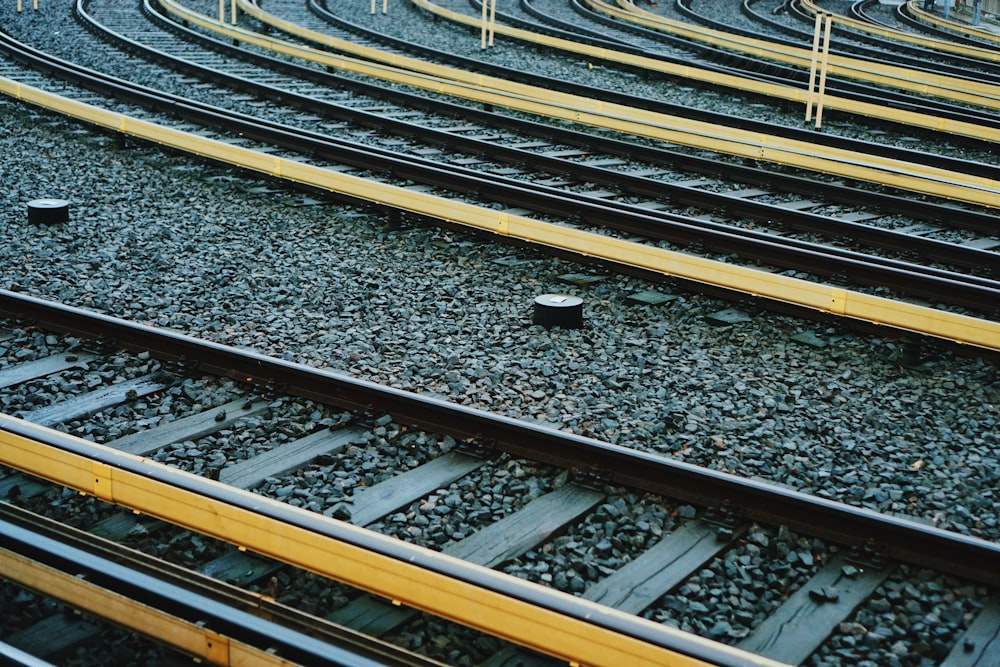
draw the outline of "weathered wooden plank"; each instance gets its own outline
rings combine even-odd
[[[94,359],[94,355],[89,354],[63,353],[32,361],[19,364],[0,370],[0,388],[5,388],[74,368],[82,367]]]
[[[366,431],[357,427],[347,427],[336,430],[323,429],[290,443],[278,447],[223,469],[219,478],[223,483],[240,488],[251,488],[270,476],[278,476],[290,470],[300,467],[316,457],[326,454],[339,452],[349,444],[358,441]]]
[[[264,558],[251,553],[233,548],[225,554],[214,559],[200,569],[200,573],[228,583],[240,586],[248,585],[270,575],[285,566],[280,562]]]
[[[515,557],[545,541],[555,532],[563,528],[602,500],[604,494],[575,485],[566,485],[529,503],[517,512],[444,549],[443,553],[481,565],[492,567]],[[362,596],[326,617],[339,624],[372,635],[381,636],[412,618],[417,612],[411,608],[394,607],[382,600],[368,596]]]
[[[360,629],[366,633],[375,636],[381,636],[402,625],[417,614],[416,610],[406,607],[397,607],[382,599],[366,595],[356,598],[343,607],[326,616],[326,619],[345,627],[353,629]]]
[[[1000,663],[1000,598],[994,597],[988,601],[984,608],[969,627],[966,632],[958,641],[940,667],[994,667]]]
[[[87,529],[90,533],[109,540],[119,542],[124,541],[128,536],[130,532],[136,529],[140,522],[140,515],[122,510],[115,513]],[[155,523],[166,524],[147,517],[149,523]],[[146,527],[147,523],[142,525]]]
[[[51,485],[40,481],[32,477],[19,472],[15,472],[0,480],[0,498],[16,498],[27,499],[35,497],[51,489]]]
[[[805,660],[823,643],[836,627],[848,617],[858,605],[865,601],[891,572],[893,567],[875,568],[853,568],[853,576],[846,575],[843,559],[835,558],[818,571],[809,582],[790,596],[786,602],[739,644],[739,648],[785,663],[799,664]]]
[[[631,613],[638,613],[690,576],[731,543],[732,539],[719,539],[718,527],[696,520],[687,522],[636,558],[615,572],[586,590],[581,597]],[[747,528],[743,525],[733,531],[733,537],[740,535]]]
[[[64,654],[80,644],[89,640],[99,634],[99,629],[96,625],[83,621],[81,617],[67,613],[56,613],[29,627],[15,633],[5,639],[6,643],[41,659],[51,659]]]
[[[454,544],[444,549],[443,553],[488,567],[494,567],[521,554],[546,540],[554,533],[564,528],[582,514],[590,509],[605,497],[602,493],[574,484],[567,484],[532,501],[518,511]]]
[[[687,522],[618,570],[587,589],[580,597],[630,613],[639,613],[698,570],[746,530],[746,524],[736,527],[729,538],[720,540],[718,527],[698,520]],[[553,667],[557,663],[550,657],[518,647],[509,647],[484,662],[480,667]]]
[[[45,407],[21,413],[19,416],[27,421],[44,426],[50,426],[88,415],[145,395],[166,389],[169,385],[158,380],[156,376],[149,375],[118,383],[58,402]]]
[[[452,452],[428,462],[411,470],[368,488],[354,493],[351,512],[351,522],[359,526],[365,526],[414,501],[450,484],[456,480],[482,466],[487,461]]]
[[[235,425],[239,420],[262,414],[268,407],[268,402],[263,400],[249,401],[245,399],[237,399],[217,407],[142,431],[119,438],[106,444],[121,451],[142,456],[147,455],[161,448],[174,443],[197,439]]]

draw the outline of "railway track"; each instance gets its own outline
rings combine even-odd
[[[998,40],[988,32],[954,21],[942,21],[930,20],[906,4],[902,4],[890,12],[879,12],[875,6],[864,4],[851,12],[852,16],[877,25],[884,25],[905,33],[912,33],[918,36],[931,35],[944,44],[953,43],[976,49],[997,51]]]
[[[782,662],[798,663],[817,651],[842,650],[871,614],[904,601],[894,592],[912,586],[939,591],[934,647],[919,645],[923,627],[912,628],[913,651],[955,660],[994,650],[977,634],[997,621],[989,590],[996,590],[1000,547],[991,542],[687,465],[238,350],[6,293],[1,310],[37,323],[7,334],[8,363],[0,373],[5,411],[16,410],[26,422],[4,416],[4,464],[134,511],[89,510],[91,529],[126,542],[180,545],[186,565],[264,592],[280,583],[282,605],[303,604],[316,589],[278,564],[283,562],[375,593],[386,602],[340,588],[313,612],[356,630],[411,642],[419,608],[564,658],[600,664],[603,649],[662,661],[664,646],[715,664],[744,664],[742,657],[613,609],[678,626]],[[0,483],[10,502],[45,508],[64,520],[90,503],[10,472]],[[518,617],[558,615],[552,626],[518,636],[508,623],[483,628],[485,608],[504,614],[493,594],[530,604]],[[171,532],[155,534],[155,517],[278,561],[272,565]],[[749,608],[717,597],[715,578],[739,589],[763,591],[778,584],[783,592]],[[413,585],[410,565],[465,600],[462,605]],[[595,644],[559,636],[589,617]],[[516,651],[488,641],[479,658],[509,659]],[[380,576],[355,571],[359,559],[378,564]],[[116,340],[127,353],[80,339]],[[73,333],[65,340],[41,333],[46,329]],[[343,521],[370,528],[373,533],[340,527]],[[43,430],[24,422],[48,424],[67,434]],[[349,556],[340,550],[361,548],[370,556]],[[204,376],[221,372],[238,386]],[[479,566],[498,568],[509,575],[485,574]],[[106,442],[106,447],[92,446],[79,437]],[[731,606],[722,624],[718,606]],[[549,587],[578,594],[582,603]]]
[[[687,223],[680,227],[675,226],[676,232],[665,231],[662,221],[655,230],[647,226],[628,222],[630,214],[620,205],[617,213],[610,211],[605,203],[611,193],[602,193],[599,198],[594,192],[594,188],[601,185],[608,185],[615,180],[622,180],[619,171],[608,171],[602,167],[594,168],[588,161],[576,166],[576,173],[580,179],[597,176],[600,180],[594,185],[566,183],[573,189],[585,189],[586,193],[582,197],[577,195],[573,207],[574,216],[579,219],[589,219],[616,220],[619,228],[628,231],[637,231],[659,238],[690,243],[693,238],[697,242],[706,243],[718,250],[729,251],[737,249],[726,241],[720,243],[719,239],[723,238],[733,232],[746,234],[737,228],[714,225],[715,236],[706,236],[706,232],[711,232],[712,223],[694,222],[702,229],[693,235],[694,228],[689,220],[682,221]],[[780,211],[786,219],[786,224],[797,226],[801,229],[813,233],[828,225],[829,219],[808,213],[786,213],[798,209],[807,209],[818,203],[807,200],[785,198],[781,205],[763,205],[748,199],[753,196],[768,195],[767,191],[757,190],[744,190],[740,198],[727,194],[721,197],[716,196],[704,201],[705,208],[717,208],[722,207],[736,211],[755,210],[755,217],[766,219],[773,216]],[[943,249],[947,248],[955,257],[964,257],[957,262],[979,270],[991,271],[990,262],[995,259],[996,253],[981,250],[973,244],[963,247],[953,244],[949,245],[923,241],[911,241],[911,237],[904,237],[892,234],[886,234],[876,228],[856,228],[851,222],[848,227],[840,227],[839,232],[850,231],[854,237],[880,237],[888,240],[888,245],[912,253],[914,247],[925,247]],[[555,199],[556,205],[544,203],[544,192],[531,199],[526,199],[527,193],[525,184],[519,182],[516,187],[510,189],[512,193],[507,200],[513,202],[540,202],[535,207],[550,215],[565,209],[567,194]],[[983,297],[983,289],[992,290],[991,280],[972,277],[964,279],[980,285],[971,287],[970,297],[964,301],[964,305],[979,309],[984,304],[992,303],[992,299]],[[264,98],[274,96],[293,97],[299,108],[307,108],[315,112],[316,108],[315,101],[300,94],[295,96],[289,95],[287,91],[282,92],[257,84],[255,91]],[[755,244],[755,257],[769,261],[785,262],[778,258],[787,251],[779,250],[775,253],[767,254],[762,249],[773,244],[773,235],[757,233]],[[559,160],[554,160],[549,156],[553,153],[551,144],[543,144],[542,148],[549,150],[541,156],[539,168],[551,172],[558,169],[564,172],[572,171],[572,167]],[[943,278],[947,287],[943,290],[939,290],[938,294],[947,294],[949,299],[955,299],[959,293],[952,274],[937,272],[938,277]],[[630,185],[636,190],[646,193],[649,187],[656,187],[650,178],[640,177],[626,183],[626,188]],[[913,271],[908,270],[910,267],[896,263],[897,268],[902,268],[907,275],[906,282],[909,290],[914,290]],[[524,153],[515,148],[507,154],[506,159],[522,161],[527,159]],[[649,213],[649,209],[658,207],[653,201],[632,209],[641,211],[643,216],[657,216]],[[390,166],[388,170],[398,175],[401,174],[412,177],[415,172],[399,166]],[[466,177],[466,182],[472,182],[472,185],[458,185],[466,190],[482,189],[481,181]],[[370,169],[377,158],[368,155],[355,164]],[[677,197],[678,188],[667,183],[666,190],[660,189],[659,194]],[[432,168],[433,176],[425,181],[429,184],[440,185],[440,171]],[[474,150],[468,146],[479,143],[478,152],[484,152],[481,140],[474,138],[465,143],[465,151]],[[285,143],[299,150],[307,139],[289,140],[286,136]],[[848,265],[842,262],[839,266],[828,271],[829,274],[848,274],[844,267]],[[627,146],[609,144],[620,155],[623,151],[634,150]],[[924,225],[917,228],[923,233],[934,232],[936,227]],[[242,76],[238,82],[230,77],[228,82],[247,87],[246,79]],[[811,260],[805,263],[799,263],[798,268],[810,267],[815,270],[816,262]],[[936,215],[942,216],[953,213],[953,208],[936,210]],[[218,72],[200,70],[202,76],[218,76]],[[398,165],[399,161],[393,162],[390,154],[382,164]],[[841,257],[850,263],[851,252],[841,252]],[[618,196],[635,195],[634,191],[627,190]],[[503,196],[498,196],[496,191],[489,194],[503,202]],[[799,249],[808,249],[810,245],[799,242]],[[851,196],[849,192],[841,191],[841,199]],[[941,250],[930,250],[930,254],[940,256]],[[988,225],[989,217],[982,217],[982,225]],[[859,274],[869,272],[869,267],[861,271],[852,271]],[[530,180],[532,172],[526,172],[522,175]],[[375,122],[369,117],[364,121],[366,125]],[[602,204],[595,205],[590,202],[597,198]],[[804,182],[800,182],[799,187],[803,188],[808,187]],[[849,218],[859,217],[855,210]],[[675,218],[667,222],[682,222]],[[702,170],[709,167],[705,164],[701,164]],[[692,197],[681,194],[686,200]],[[974,219],[970,226],[977,226]],[[934,274],[935,269],[926,269]],[[347,150],[355,150],[348,145]],[[327,146],[334,142],[326,141]],[[823,252],[829,255],[830,249]],[[437,141],[446,141],[442,137]],[[889,201],[891,206],[892,199],[882,201]],[[669,216],[659,216],[663,219]],[[863,213],[860,217],[866,217]]]
[[[594,47],[630,53],[632,59],[605,56],[600,59],[639,65],[650,72],[661,72],[745,91],[751,90],[764,97],[796,101],[805,107],[810,65],[809,39],[793,48],[788,44],[756,37],[753,27],[734,35],[735,28],[703,28],[690,23],[687,15],[672,19],[670,5],[658,5],[655,14],[629,6],[622,10],[602,2],[589,2],[581,14],[558,2],[540,3],[536,0],[517,13],[503,14],[504,20],[517,27],[508,31],[511,37],[531,43],[554,43],[558,49],[599,58],[603,52]],[[831,112],[848,112],[863,123],[879,121],[936,130],[967,117],[978,117],[987,125],[993,125],[994,91],[979,98],[965,95],[966,84],[951,76],[934,74],[935,86],[915,87],[903,68],[847,57],[836,60],[842,67],[829,67],[823,106]],[[689,62],[654,56],[643,57],[648,49],[656,53],[655,43],[665,40],[696,50],[699,59],[712,65],[708,69],[692,68]],[[537,24],[539,20],[571,35],[583,35],[588,45],[576,45],[570,40],[543,39]],[[446,3],[455,11],[436,10],[457,21],[473,22],[471,16],[460,14],[463,2]],[[989,81],[979,84],[991,91],[994,86]],[[609,33],[615,36],[611,42],[604,37]],[[735,71],[740,73],[736,78],[729,76]]]
[[[734,654],[693,639],[693,646],[661,627],[605,610],[638,607],[643,617],[783,660],[795,660],[808,645],[816,655],[852,655],[889,644],[911,655],[955,664],[988,656],[996,623],[996,544],[787,492],[682,465],[663,466],[659,456],[629,453],[613,446],[500,419],[477,420],[465,409],[378,388],[287,363],[169,336],[105,319],[97,326],[83,316],[6,293],[7,311],[76,335],[122,341],[139,356],[108,355],[109,348],[89,350],[32,332],[30,345],[21,337],[2,377],[14,378],[3,401],[29,419],[71,433],[52,442],[84,473],[81,490],[131,507],[141,514],[116,515],[101,529],[160,550],[164,543],[145,534],[148,515],[171,520],[279,561],[290,558],[262,536],[278,534],[311,549],[351,548],[339,556],[381,563],[378,576],[332,571],[326,559],[294,564],[354,586],[335,589],[273,563],[258,569],[273,576],[247,582],[266,598],[272,591],[287,600],[323,598],[326,612],[345,624],[374,629],[407,646],[422,644],[448,663],[464,659],[455,644],[428,646],[453,635],[438,620],[414,619],[412,609],[429,609],[452,619],[455,611],[428,591],[393,586],[406,576],[399,563],[420,562],[419,572],[464,599],[517,600],[519,619],[557,618],[556,646],[540,646],[539,632],[518,641],[566,659],[583,648],[565,637],[596,608],[600,638],[613,651],[708,651],[706,659],[721,662]],[[581,603],[416,550],[350,530],[320,516],[335,517],[452,557],[461,556],[581,597]],[[228,579],[259,568],[188,533],[168,533],[181,550],[223,561],[191,559],[192,568],[214,567]],[[95,465],[76,456],[105,455],[75,437],[118,445],[196,476],[168,472],[155,482],[131,477],[133,458],[114,455]],[[27,442],[54,434],[5,419],[19,464],[42,474],[36,455],[57,450]],[[221,527],[210,519],[140,500],[151,490],[173,502],[183,486],[188,508],[207,503],[245,528]],[[47,506],[58,493],[8,474],[0,488]],[[770,629],[795,617],[816,632],[796,646],[768,640]],[[495,639],[470,638],[479,658],[526,660],[501,649]],[[238,496],[256,507],[264,496],[299,509],[265,503],[280,516],[245,515]],[[914,517],[935,520],[920,504],[926,489],[911,486],[898,500],[912,503]],[[182,378],[201,373],[221,372],[254,388]],[[484,445],[474,457],[458,452],[458,443]],[[847,479],[843,494],[862,506],[878,497],[854,497]],[[763,600],[746,606],[736,601],[742,589]],[[790,467],[808,453],[789,451],[783,460]],[[372,603],[359,589],[400,604]],[[61,500],[55,504],[76,510],[93,505]],[[897,632],[898,614],[907,614],[909,630]],[[387,549],[356,557],[355,546]],[[251,499],[224,486],[256,489]],[[542,441],[541,453],[527,443],[536,437]],[[966,264],[987,273],[970,254]],[[102,476],[105,464],[123,472]],[[81,509],[108,518],[111,511]],[[509,629],[487,628],[507,638]],[[820,505],[819,517],[805,506]],[[372,579],[386,582],[373,592]],[[653,580],[656,587],[631,586]]]
[[[854,22],[838,23],[831,35],[831,53],[853,54],[877,63],[893,62],[910,68],[915,72],[929,72],[982,82],[998,82],[997,75],[989,70],[989,64],[997,61],[997,53],[955,47],[948,53],[923,45],[900,41],[901,36],[893,33],[871,34],[863,32],[866,27],[874,27],[869,20],[860,25]],[[757,2],[743,6],[743,12],[752,25],[778,42],[796,46],[811,42],[815,25],[814,5],[807,3],[769,3]],[[695,2],[684,4],[685,13],[693,19],[718,29],[728,29],[760,37],[751,30],[724,24],[717,10]],[[863,9],[855,7],[856,3],[845,2],[842,6],[828,5],[823,8],[843,22],[853,21],[859,12],[864,17]],[[710,17],[700,13],[703,8],[708,10]]]
[[[0,507],[1,560],[6,578],[25,587],[3,586],[8,621],[0,654],[15,664],[181,664],[192,655],[214,664],[252,663],[262,665],[278,662],[323,665],[404,665],[429,667],[442,664],[355,633],[338,632],[262,595],[247,592],[234,585],[106,539],[108,524],[89,527],[95,532],[83,531],[4,502]],[[242,565],[255,565],[247,558]]]
[[[573,200],[571,207],[575,219],[613,221],[620,231],[640,232],[651,237],[690,243],[694,226],[685,224],[671,233],[664,222],[685,223],[672,216],[649,213],[649,207],[620,206],[610,207],[603,197],[596,196],[591,185],[585,195],[559,194],[553,197],[549,189],[518,182],[504,184],[503,179],[494,179],[487,194],[490,199],[513,204],[530,205],[549,216],[565,212],[568,197]],[[270,130],[253,129],[247,120],[240,120],[243,136],[261,136],[269,141],[300,152],[304,150],[313,154],[329,155],[341,162],[367,171],[373,168],[432,186],[441,187],[444,176],[436,164],[416,163],[414,157],[402,162],[390,152],[375,153],[369,149],[359,150],[357,146],[326,138],[322,135],[291,131],[282,125],[270,125]],[[702,223],[694,239],[729,253],[748,241],[754,246],[753,254],[759,260],[785,262],[790,250],[779,248],[767,255],[763,250],[774,245],[771,237],[758,233],[755,240],[746,234],[735,246],[729,240],[733,233],[732,228],[722,228]],[[972,276],[962,279],[969,287],[960,287],[952,275],[932,269],[924,269],[925,273],[936,273],[944,286],[936,292],[951,299],[959,298],[963,289],[970,293],[962,305],[980,308],[995,301],[982,295],[995,289],[989,279]],[[446,178],[461,192],[479,191],[481,197],[485,190],[483,178],[458,168]],[[213,108],[184,103],[187,118],[198,118],[200,123],[218,123],[218,112]],[[264,99],[269,96],[293,97],[299,108],[316,109],[316,104],[300,94],[295,96],[256,83],[256,91]],[[976,258],[993,259],[996,253],[983,252],[976,248],[960,248],[956,246],[957,252],[967,257],[966,264],[990,271]],[[917,289],[913,270],[896,263],[897,269],[903,269],[904,281],[910,291]],[[842,274],[851,261],[849,253],[841,252],[840,263],[827,273]],[[814,253],[807,261],[800,258],[795,267],[815,270],[817,257]],[[552,155],[543,155],[543,164],[538,168],[552,170],[560,165],[550,159]],[[871,271],[874,264],[866,259],[862,271],[853,270],[858,276]],[[602,171],[584,163],[582,167],[589,176]],[[119,88],[119,83],[105,79],[104,87]],[[612,179],[611,172],[603,171],[602,185]],[[177,109],[176,98],[169,98],[167,104]],[[202,76],[219,74],[200,69]],[[163,104],[147,97],[153,107]],[[787,203],[781,210],[798,208]],[[805,208],[813,202],[798,200]],[[651,223],[643,222],[645,218],[659,218]],[[820,229],[813,218],[812,231]],[[800,251],[809,247],[798,242]],[[247,87],[246,79],[241,78],[243,88]],[[511,155],[510,159],[516,159],[519,155]],[[632,181],[637,188],[640,182]]]
[[[412,160],[419,160],[434,150],[434,162],[470,168],[469,157],[488,153],[495,159],[516,167],[479,163],[476,172],[499,172],[524,184],[543,183],[567,192],[566,196],[582,193],[570,204],[583,219],[610,219],[606,210],[589,215],[585,212],[595,197],[607,204],[616,201],[648,211],[664,208],[657,200],[696,204],[706,212],[722,209],[731,216],[753,211],[753,218],[764,224],[781,214],[784,226],[834,239],[876,237],[887,239],[880,244],[883,251],[890,245],[909,256],[926,246],[929,256],[941,261],[946,253],[955,258],[954,264],[993,273],[999,255],[989,251],[989,242],[984,239],[967,239],[968,245],[935,243],[934,236],[946,232],[928,220],[949,218],[953,224],[962,224],[956,216],[950,216],[942,209],[927,212],[921,235],[896,236],[875,225],[860,226],[848,221],[875,217],[865,211],[842,211],[847,219],[819,216],[809,211],[823,203],[748,187],[733,194],[725,182],[717,179],[691,179],[692,173],[664,172],[649,174],[650,167],[668,158],[660,151],[649,149],[647,162],[625,162],[623,158],[636,156],[637,148],[609,139],[607,154],[600,155],[601,143],[565,133],[567,144],[557,145],[536,140],[544,135],[551,141],[552,130],[526,125],[523,138],[482,134],[501,127],[470,127],[465,113],[460,126],[448,131],[437,129],[434,144],[449,144],[462,152],[449,158],[428,144],[430,122],[414,122],[412,109],[386,110],[381,128],[423,143],[412,146],[395,145],[393,153],[409,153]],[[698,239],[710,246],[714,244],[710,236],[700,236],[692,226],[710,227],[712,221],[687,220],[679,232],[660,237],[675,242]],[[316,97],[299,91],[297,101],[301,110],[317,111]],[[698,174],[722,170],[718,163],[694,158],[692,163],[700,163]],[[986,216],[964,224],[992,231],[992,220]],[[715,222],[731,233],[746,233],[719,217]],[[989,301],[976,294],[967,303],[974,308]],[[815,184],[799,180],[797,189],[815,191]],[[355,122],[374,123],[365,113],[354,114]],[[845,202],[857,196],[843,190],[837,199]],[[884,207],[892,206],[892,197],[880,197]],[[391,122],[402,115],[412,117],[405,123]],[[766,227],[760,227],[764,239],[773,240]],[[633,202],[638,194],[657,199]],[[262,97],[275,94],[269,87],[260,92]],[[629,168],[633,173],[647,170],[643,176],[630,176]],[[197,73],[206,79],[209,73],[202,69]],[[650,234],[637,227],[629,231]],[[246,84],[232,79],[230,85]],[[248,74],[241,70],[241,78],[245,80]],[[530,151],[517,147],[518,141]],[[549,157],[562,153],[566,157]],[[464,136],[453,138],[460,131]]]

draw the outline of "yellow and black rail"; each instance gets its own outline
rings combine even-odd
[[[1000,85],[922,72],[917,76],[913,71],[890,63],[830,54],[826,65],[829,76],[835,76],[995,110],[1000,108]],[[602,0],[584,0],[591,8],[614,18],[707,44],[808,70],[813,60],[813,53],[807,44],[797,48],[763,39],[747,37],[665,18],[647,10],[636,7],[630,0],[618,0],[619,8]]]
[[[924,11],[917,0],[909,0],[906,4],[906,12],[920,22],[944,30],[957,33],[983,42],[992,43],[1000,47],[1000,32],[995,32],[978,27],[964,21],[949,20],[933,13]]]
[[[192,530],[380,596],[548,654],[575,664],[615,667],[637,666],[779,665],[775,662],[649,621],[452,558],[314,513],[175,469],[0,415],[0,463],[111,503]],[[226,648],[221,636],[210,633],[206,641],[220,640],[219,656]]]
[[[399,209],[410,211],[427,217],[554,248],[654,273],[761,297],[807,309],[919,333],[990,350],[1000,349],[1000,327],[997,323],[774,274],[656,247],[638,245],[591,232],[565,227],[506,212],[439,197],[418,190],[384,184],[291,159],[270,155],[210,138],[168,128],[51,94],[10,80],[0,79],[0,92],[112,130],[294,182]]]
[[[377,639],[327,624],[279,604],[273,600],[115,544],[5,503],[0,509],[0,577],[20,587],[149,638],[208,664],[276,666],[299,665],[369,667],[443,667],[438,663]]]
[[[549,589],[214,480],[0,414],[0,464],[30,475],[371,593],[401,606],[421,610],[574,663],[590,665],[774,665],[771,661],[707,641],[609,607]],[[877,545],[881,558],[899,559],[988,585],[1000,584],[1000,545],[762,483],[563,432],[368,383],[326,371],[20,295],[0,294],[0,310],[21,312],[42,326],[94,338],[97,331],[159,359],[185,359],[206,373],[222,372],[248,381],[260,373],[296,395],[312,396],[327,404],[363,404],[375,412],[387,411],[399,423],[411,423],[407,417],[446,425],[445,433],[474,432],[498,443],[498,449],[567,467],[601,470],[603,482],[644,489],[688,502],[719,507],[723,501],[740,509],[743,520],[777,524],[847,546]],[[93,582],[39,570],[23,559],[6,559],[0,550],[4,574],[16,575],[18,582],[98,612],[106,605],[113,618],[216,664],[237,664],[270,639],[294,643],[276,654],[287,659],[299,648],[283,631],[243,627],[223,611],[210,619],[207,606],[179,593],[175,598],[190,608],[190,614],[165,616],[89,587]],[[230,590],[225,597],[242,609],[277,616],[278,608],[262,597],[244,594],[240,599]]]
[[[762,161],[805,169],[1000,209],[1000,181],[989,178],[831,147],[822,147],[804,140],[792,139],[624,106],[484,76],[383,53],[381,57],[397,62],[405,59],[407,69],[338,56],[222,23],[184,7],[174,0],[159,0],[162,6],[180,19],[239,41],[281,54],[321,64],[335,70],[375,77],[393,83],[571,122]],[[346,42],[291,24],[244,1],[242,6],[257,19],[302,38],[334,48],[343,48]]]
[[[677,64],[637,54],[628,53],[609,48],[596,48],[590,45],[501,24],[495,26],[496,34],[593,59],[616,63],[633,68],[643,69],[663,75],[749,92],[758,95],[802,105],[803,110],[812,98],[805,85],[797,86],[754,79],[683,64]],[[824,96],[824,108],[894,123],[994,142],[1000,140],[1000,131],[960,119],[946,118],[930,113],[876,103],[866,100],[828,94]],[[443,18],[472,27],[478,27],[479,22],[476,18],[443,8],[427,0],[411,0],[418,6]],[[341,46],[334,46],[328,38],[326,44],[339,50]],[[753,53],[753,49],[743,49],[748,53]],[[804,66],[807,71],[809,66],[807,60]]]
[[[905,31],[838,14],[829,15],[833,23],[853,31],[866,34],[901,43],[985,62],[1000,62],[1000,51],[993,50],[933,37],[928,35]],[[821,13],[830,14],[811,0],[799,0],[799,4],[805,12],[814,16]],[[920,10],[917,2],[911,2],[908,6],[913,12],[932,17],[936,23],[939,19],[935,16]]]

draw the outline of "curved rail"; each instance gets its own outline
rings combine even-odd
[[[377,639],[346,631],[334,632],[260,595],[248,594],[238,588],[119,546],[5,503],[0,506],[0,577],[146,636],[210,664],[245,664],[286,667],[291,663],[331,667],[441,667],[439,663],[411,653]]]
[[[1000,545],[905,519],[804,494],[781,487],[568,433],[319,369],[23,295],[0,291],[0,313],[27,318],[40,327],[84,337],[113,339],[126,349],[148,353],[159,360],[184,362],[203,372],[280,388],[286,393],[349,409],[389,413],[396,422],[463,439],[489,438],[498,450],[569,469],[607,471],[607,481],[702,505],[716,506],[721,498],[742,509],[746,518],[777,524],[847,545],[879,544],[886,557],[903,560],[991,585],[1000,585]],[[139,472],[157,467],[155,463],[3,416],[0,422],[15,441],[38,436],[70,457],[92,457],[110,467]],[[118,502],[125,498],[114,491],[115,473],[100,466],[93,469],[48,465],[48,459],[0,446],[2,461],[49,480],[56,475],[93,495]],[[177,471],[186,487],[198,490],[220,488],[209,480]],[[156,504],[154,498],[139,499],[143,506]],[[150,484],[166,479],[156,474]],[[131,483],[143,485],[141,478]]]
[[[774,81],[764,81],[710,69],[705,69],[605,47],[596,47],[557,37],[551,37],[535,31],[497,24],[494,33],[527,42],[539,44],[592,59],[607,61],[668,76],[697,81],[715,86],[722,86],[800,104],[804,107],[810,99],[805,87],[792,86]],[[902,104],[890,106],[865,99],[852,99],[831,94],[824,97],[824,108],[881,120],[993,142],[1000,142],[1000,128],[986,127],[957,118],[943,118],[924,111],[909,108]],[[414,4],[437,16],[475,28],[479,27],[479,19],[446,9],[428,0],[411,0]]]
[[[751,132],[610,103],[451,70],[447,81],[436,77],[442,66],[409,62],[410,67],[421,66],[426,73],[417,74],[365,63],[220,24],[213,19],[186,9],[173,0],[161,0],[161,5],[179,17],[213,31],[265,49],[323,64],[336,69],[382,78],[397,83],[535,114],[684,145],[690,145],[748,158],[787,165],[960,200],[1000,209],[1000,181],[989,178],[959,175],[949,171],[833,148],[820,148],[809,142]],[[301,28],[240,0],[245,10],[259,20],[279,29],[320,44],[330,45],[331,40],[323,34]]]
[[[778,242],[772,235],[751,232],[731,226],[659,212],[644,212],[638,216],[627,206],[611,201],[596,202],[591,198],[571,192],[556,192],[537,184],[493,178],[497,185],[488,186],[480,175],[452,167],[455,174],[448,179],[457,190],[487,192],[492,200],[558,215],[570,205],[583,221],[594,221],[603,226],[681,244],[701,241],[716,251],[729,252],[779,266],[808,271],[823,271],[876,285],[898,285],[908,293],[981,311],[983,305],[1000,299],[995,281],[867,256],[845,250],[785,239]],[[327,145],[343,147],[331,157],[365,168],[378,169],[434,186],[441,186],[443,174],[436,163],[412,157],[403,158],[367,147],[362,150],[373,158],[352,157],[359,147],[329,137],[312,151],[319,156],[327,154]],[[470,151],[494,151],[498,157],[509,152],[510,161],[530,163],[541,159],[543,170],[564,171],[586,181],[594,175],[583,166],[473,143]],[[274,95],[273,88],[192,65],[184,69],[237,88],[253,90],[268,97]],[[1000,269],[1000,254],[954,246],[953,254],[977,268]],[[768,219],[778,213],[792,219],[784,223],[827,234],[832,221],[798,220],[794,212],[760,206]],[[596,173],[600,182],[610,179],[627,190],[638,192],[654,187],[624,173]],[[705,193],[706,204],[712,208],[757,209],[753,203],[735,202],[733,198]],[[938,247],[919,238],[904,240],[893,238],[889,242],[909,250],[925,246],[931,254],[945,256],[951,248]],[[111,35],[127,47],[167,61],[171,58],[118,35]],[[285,92],[289,102],[304,109],[325,110],[318,102]],[[77,11],[95,30],[99,29],[80,1]],[[860,226],[855,234],[878,236],[873,230]],[[412,133],[414,128],[393,124],[402,133]],[[235,47],[216,42],[217,47],[236,51]],[[311,136],[303,132],[304,142]],[[685,200],[694,197],[684,193]]]
[[[919,22],[947,31],[954,32],[985,42],[1000,45],[1000,34],[980,29],[965,23],[946,19],[929,12],[923,10],[916,0],[910,0],[905,3],[906,13]]]
[[[999,324],[830,287],[651,247],[638,246],[601,235],[569,229],[496,210],[484,209],[458,201],[446,200],[410,189],[380,184],[363,179],[167,128],[69,100],[6,80],[0,80],[0,88],[9,94],[116,131],[172,146],[256,171],[388,206],[409,210],[431,218],[474,227],[486,231],[555,247],[616,263],[773,299],[798,306],[872,322],[878,322],[989,349],[1000,348]]]
[[[876,36],[889,40],[939,52],[957,55],[986,62],[1000,62],[1000,51],[970,45],[958,44],[953,41],[935,38],[927,35],[920,35],[886,26],[880,25],[868,20],[861,20],[835,13],[831,18],[834,23],[859,32]],[[797,0],[799,4],[805,12],[814,16],[821,12],[829,14],[812,0]]]
[[[892,64],[831,54],[828,58],[829,75],[876,84],[995,110],[1000,109],[1000,85],[923,72],[916,78],[912,71]],[[601,0],[584,0],[595,10],[625,21],[635,22],[655,30],[684,35],[692,39],[711,42],[739,52],[751,53],[763,58],[809,69],[813,53],[807,48],[778,44],[763,39],[737,36],[730,33],[674,21],[638,7],[626,0],[617,0],[623,10]]]

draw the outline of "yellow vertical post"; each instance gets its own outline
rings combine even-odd
[[[807,100],[805,119],[807,122],[811,120],[816,75],[822,22],[822,12],[818,12],[815,19],[814,34],[810,64],[810,70],[808,83]]]
[[[376,0],[371,0],[371,14],[375,14],[376,12]]]
[[[231,24],[235,25],[237,22],[237,4],[236,0],[232,0],[231,7]]]
[[[820,74],[819,85],[817,93],[817,102],[815,128],[818,129],[821,127],[822,114],[828,61],[830,36],[832,25],[832,15],[825,15],[824,38],[822,60],[820,67]]]
[[[497,0],[491,0],[490,20],[489,41],[488,39],[489,46],[493,46],[494,42],[495,26],[496,4]]]
[[[33,9],[36,10],[38,9],[38,0],[33,0]]]
[[[219,0],[219,23],[223,23],[225,19],[225,0]]]
[[[487,23],[487,16],[488,0],[483,0],[482,3],[481,28],[481,49],[485,49],[487,45],[487,32],[488,28]]]
[[[17,11],[20,12],[22,11],[22,0],[17,0]]]
[[[383,14],[387,14],[387,10],[388,0],[383,0],[382,12]]]

